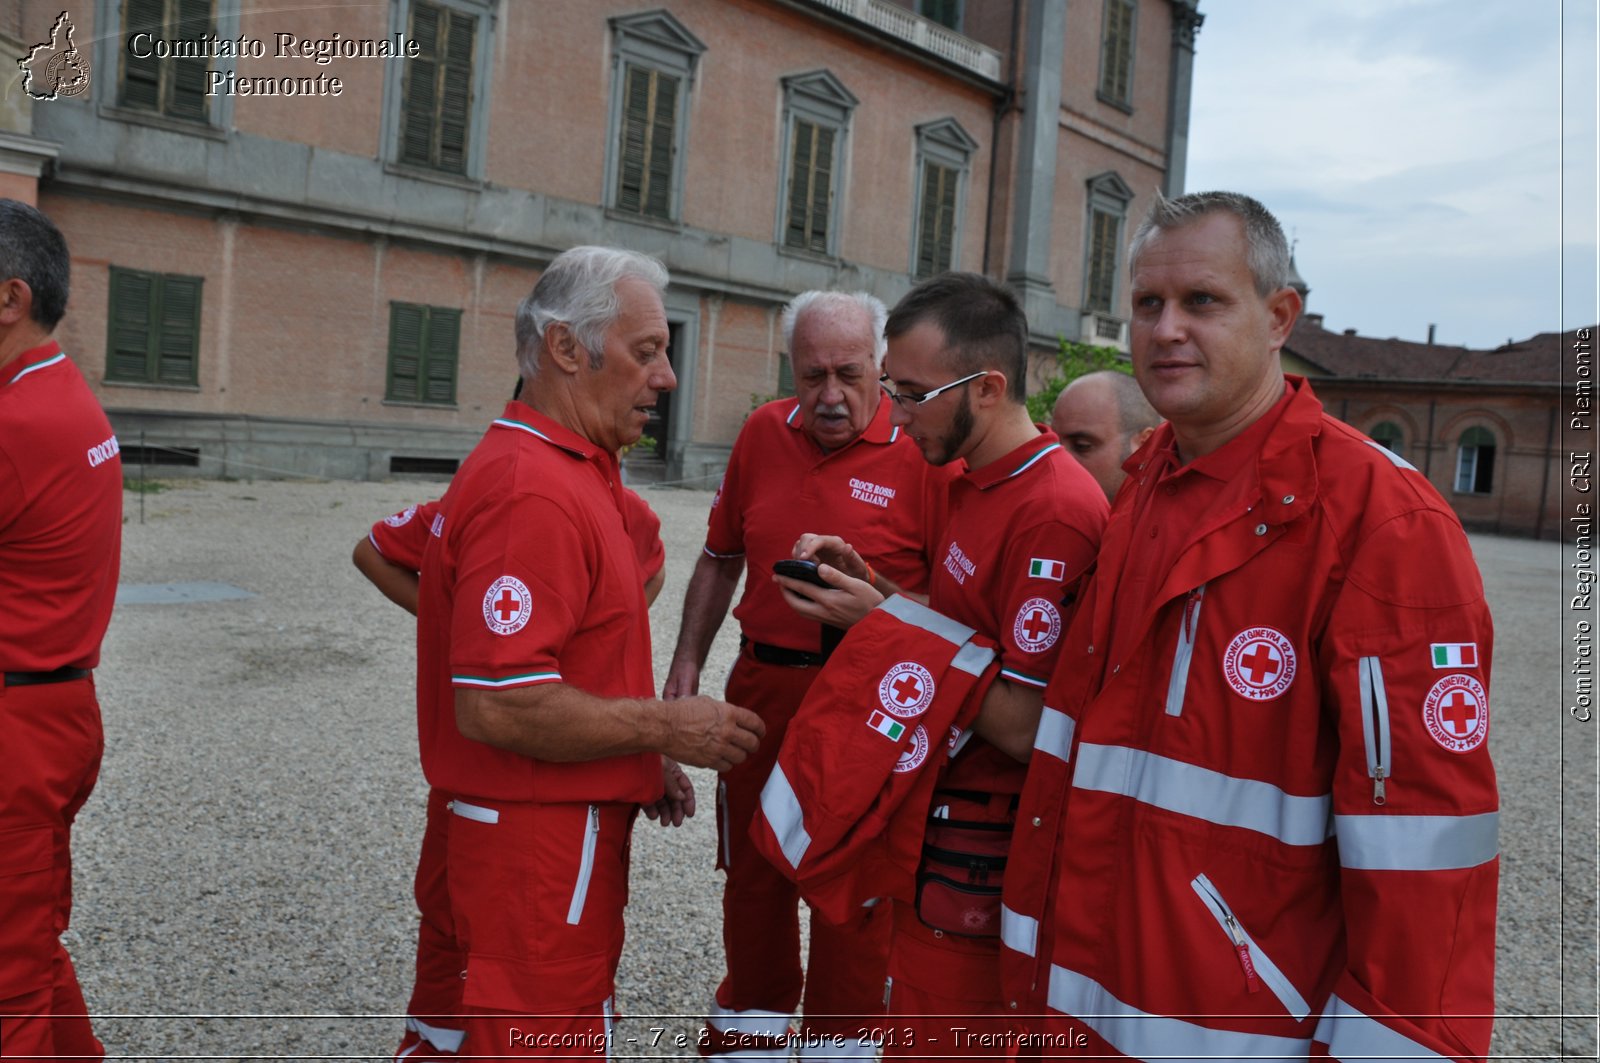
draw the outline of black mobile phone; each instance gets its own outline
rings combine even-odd
[[[828,588],[832,587],[819,575],[817,563],[809,560],[781,559],[774,563],[773,569],[776,574],[809,583],[819,587]]]

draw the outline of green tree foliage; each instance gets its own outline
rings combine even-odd
[[[1028,397],[1027,404],[1030,415],[1035,422],[1048,423],[1055,402],[1061,391],[1074,379],[1104,369],[1132,375],[1131,363],[1115,348],[1067,341],[1063,336],[1057,354],[1057,371],[1038,391]]]

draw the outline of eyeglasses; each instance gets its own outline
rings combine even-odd
[[[891,400],[902,409],[925,404],[945,392],[961,385],[988,374],[990,370],[976,372],[952,382],[924,393],[913,392],[897,393],[888,388],[889,381],[887,376],[881,377],[879,381],[880,387]]]

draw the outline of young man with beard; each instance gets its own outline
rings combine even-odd
[[[916,286],[891,312],[885,330],[888,341],[884,387],[893,405],[892,418],[915,442],[928,464],[961,470],[950,488],[948,517],[939,534],[927,605],[995,642],[1000,648],[1000,677],[988,688],[972,730],[929,770],[940,770],[921,867],[916,905],[894,905],[889,1012],[899,1035],[885,1047],[886,1057],[909,1058],[988,1055],[1018,1028],[1001,994],[999,964],[999,866],[983,884],[950,880],[948,847],[963,844],[945,828],[967,822],[1000,854],[1006,850],[1041,704],[1073,586],[1095,556],[1107,509],[1105,496],[1089,474],[1064,451],[1055,433],[1030,421],[1025,402],[1027,331],[1023,312],[1011,292],[976,274],[946,273]],[[782,579],[789,603],[799,614],[844,626],[900,588],[836,534],[802,536],[795,555],[826,561],[820,572],[837,589],[823,591]]]

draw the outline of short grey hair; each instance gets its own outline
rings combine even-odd
[[[590,367],[598,369],[602,364],[605,332],[614,324],[621,309],[615,286],[624,279],[638,279],[650,285],[659,293],[664,292],[670,279],[667,270],[656,258],[627,250],[596,246],[579,246],[562,253],[549,264],[528,296],[518,306],[515,321],[518,366],[525,380],[536,376],[547,327],[558,322],[567,324],[579,343],[590,352]]]
[[[1247,248],[1247,260],[1258,294],[1266,296],[1288,285],[1290,276],[1290,252],[1282,229],[1276,218],[1256,199],[1240,193],[1221,191],[1186,194],[1170,200],[1159,193],[1131,240],[1128,255],[1130,275],[1148,244],[1158,233],[1178,229],[1215,213],[1229,213],[1239,218],[1243,227]]]
[[[836,312],[846,309],[859,309],[868,315],[872,328],[875,365],[881,368],[887,349],[887,341],[883,333],[889,310],[880,299],[864,291],[849,292],[828,290],[808,290],[797,295],[782,311],[781,320],[784,347],[790,354],[792,362],[794,331],[802,315],[812,312]]]

